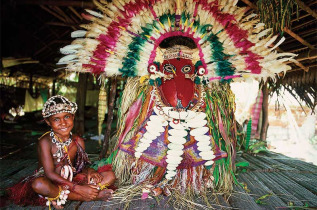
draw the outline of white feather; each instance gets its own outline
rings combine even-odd
[[[272,29],[268,28],[270,29],[266,29],[261,32],[257,35],[257,39],[261,39],[260,38],[267,35]]]
[[[61,58],[58,62],[58,64],[64,64],[68,62],[72,61],[77,58],[78,58],[78,56],[73,54],[69,55],[67,55]]]
[[[259,23],[253,28],[260,28],[265,26],[265,24],[263,23]]]
[[[271,51],[275,49],[276,48],[285,41],[285,37],[282,37],[281,39],[274,47],[270,49]]]
[[[263,46],[268,47],[277,39],[278,35],[276,35],[272,37],[272,38]]]
[[[74,38],[84,37],[86,35],[87,31],[85,30],[76,30],[78,31],[74,31],[71,33],[71,37]]]
[[[92,15],[96,17],[102,18],[105,16],[95,11],[89,9],[85,9],[85,11]]]
[[[71,45],[68,45],[62,48],[60,48],[60,52],[63,54],[71,54],[76,53],[78,49],[83,48],[83,46],[79,44],[75,44]]]

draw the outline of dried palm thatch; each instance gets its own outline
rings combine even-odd
[[[291,17],[292,13],[296,11],[297,13],[297,18],[298,16],[298,6],[296,2],[296,0],[259,0],[257,1],[258,13],[259,11],[261,21],[266,24],[266,28],[272,28],[274,33],[279,33],[283,34],[283,30],[285,27],[290,28],[291,22]]]
[[[288,73],[287,73],[285,77],[281,78],[277,78],[277,79],[274,83],[271,79],[270,83],[269,81],[271,93],[272,94],[275,92],[279,95],[283,93],[284,91],[288,91],[299,103],[302,107],[302,103],[306,103],[304,104],[309,107],[313,112],[317,104],[317,71],[315,68],[314,70],[310,70],[309,72],[300,71],[296,71]]]

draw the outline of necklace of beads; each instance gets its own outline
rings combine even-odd
[[[72,164],[68,154],[68,150],[67,148],[72,142],[72,134],[70,131],[70,136],[68,140],[64,142],[58,137],[57,137],[53,131],[51,131],[50,134],[51,140],[52,138],[52,143],[56,144],[57,150],[55,154],[53,154],[53,157],[57,158],[57,163],[58,161],[59,163],[64,156],[65,153],[67,155],[67,159],[70,166],[72,166]],[[57,138],[57,139],[55,138],[56,136]]]

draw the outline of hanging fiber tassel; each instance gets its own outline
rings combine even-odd
[[[98,110],[98,129],[99,141],[99,145],[101,145],[101,140],[102,124],[105,118],[105,114],[106,114],[108,110],[107,99],[107,92],[104,86],[101,86],[99,95]]]

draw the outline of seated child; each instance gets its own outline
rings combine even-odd
[[[11,193],[10,197],[14,200],[16,204],[31,205],[40,205],[46,203],[49,207],[51,203],[57,209],[63,208],[62,204],[65,204],[66,200],[90,201],[95,200],[101,200],[106,201],[110,198],[113,191],[106,188],[115,182],[115,176],[111,169],[111,166],[102,168],[108,170],[98,171],[98,172],[91,168],[87,167],[90,163],[85,152],[85,145],[83,139],[79,137],[72,136],[71,130],[73,129],[74,115],[77,109],[76,103],[70,102],[67,98],[58,95],[50,98],[44,105],[42,112],[45,122],[51,127],[51,131],[44,134],[39,140],[38,144],[39,170],[33,175],[24,179],[22,182],[10,188]]]

